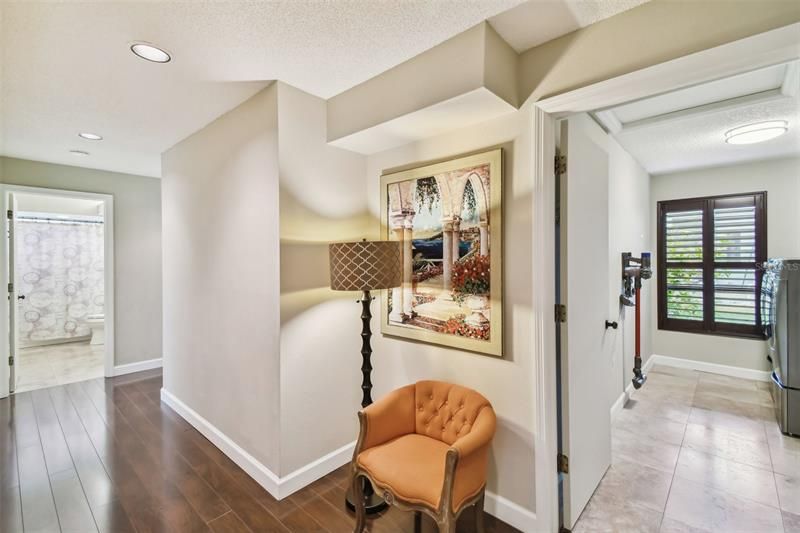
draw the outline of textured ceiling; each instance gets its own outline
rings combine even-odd
[[[153,176],[160,176],[160,153],[243,101],[276,78],[325,99],[368,79],[517,4],[521,0],[311,1],[273,2],[0,2],[0,153],[4,155]],[[128,42],[136,40],[153,42],[172,52],[173,62],[163,65],[147,63],[129,53]],[[97,132],[106,138],[99,143],[77,138],[79,131]],[[88,158],[69,155],[70,148],[90,151]]]
[[[610,130],[614,130],[613,121],[609,122],[607,112],[611,112],[622,124],[621,130],[613,134],[623,147],[651,174],[661,174],[705,167],[725,165],[770,158],[800,155],[800,80],[796,64],[793,70],[786,65],[780,65],[619,106],[600,113],[597,118]],[[748,145],[733,145],[725,143],[724,134],[732,128],[765,120],[784,120],[788,122],[788,132],[774,140]]]
[[[490,23],[495,29],[517,52],[521,52],[560,36],[590,25],[647,2],[650,0],[532,0],[491,18]]]

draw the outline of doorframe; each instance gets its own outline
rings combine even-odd
[[[102,202],[104,222],[104,328],[105,335],[104,354],[104,376],[109,377],[114,376],[115,352],[115,327],[114,226],[114,195],[108,194],[28,186],[1,184],[0,189],[2,196],[3,213],[9,209],[8,198],[9,193],[91,200]],[[9,348],[8,336],[5,337],[0,344],[0,398],[7,397],[9,393],[10,368],[8,364]],[[0,278],[6,283],[10,282],[7,253],[7,247],[4,243],[0,248]],[[0,304],[0,324],[7,324],[10,319],[7,306]],[[3,216],[3,235],[8,235],[9,225],[7,217]]]
[[[555,303],[555,180],[554,167],[556,122],[570,115],[602,109],[749,71],[800,59],[800,47],[797,42],[800,22],[789,25],[678,58],[534,102],[528,101],[525,105],[530,105],[533,137],[532,166],[533,170],[534,250],[533,267],[534,271],[533,296],[535,321],[533,329],[536,390],[534,450],[536,494],[536,530],[557,532],[559,515],[556,458],[558,448],[556,410],[556,379],[555,342],[556,330],[553,316]]]

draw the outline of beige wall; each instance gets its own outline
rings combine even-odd
[[[151,178],[40,162],[0,157],[0,181],[7,184],[108,194],[114,195],[115,261],[115,366],[162,357],[162,342],[161,199],[160,180]]]
[[[800,2],[792,0],[653,0],[640,6],[543,44],[521,54],[519,68],[520,98],[537,100],[625,74],[650,66],[800,21]]]
[[[277,88],[274,84],[170,149],[162,156],[164,268],[164,387],[274,472],[279,470],[279,379],[278,356],[279,317],[277,311],[279,297]]]
[[[800,208],[800,158],[787,158],[653,176],[651,188],[651,240],[655,243],[657,226],[657,202],[663,200],[763,191],[767,191],[768,241],[768,257],[800,258]],[[726,337],[665,331],[657,329],[657,303],[653,299],[651,317],[653,336],[652,350],[657,354],[759,370],[768,370],[768,365],[765,356],[765,347],[763,341]]]
[[[641,252],[648,251],[652,252],[654,247],[650,230],[650,176],[632,156],[621,147],[613,137],[608,136],[609,170],[609,275],[610,299],[619,310],[619,329],[613,333],[614,374],[617,379],[612,385],[610,395],[612,405],[631,382],[634,359],[635,328],[634,324],[635,308],[618,306],[621,287],[621,252],[632,252],[634,256],[640,256]],[[647,326],[650,322],[651,308],[650,301],[655,299],[656,282],[654,278],[643,282],[641,317],[644,326],[641,330],[641,353],[645,362],[652,353],[651,334]]]
[[[334,292],[329,289],[328,242],[358,240],[367,236],[378,223],[368,215],[364,188],[365,160],[364,156],[326,145],[326,102],[283,83],[278,83],[278,126],[280,137],[280,332],[281,476],[285,475],[355,440],[358,432],[356,411],[360,408],[361,328],[359,294],[352,292]]]
[[[497,147],[504,148],[504,294],[505,302],[504,315],[505,357],[499,358],[378,335],[373,339],[375,396],[379,397],[397,387],[423,379],[438,379],[461,384],[478,390],[492,402],[500,421],[491,453],[488,489],[530,510],[535,508],[534,465],[534,398],[536,389],[532,331],[533,314],[532,259],[533,227],[533,181],[530,163],[532,146],[530,113],[527,109],[492,121],[370,156],[367,160],[366,195],[372,215],[379,218],[380,176],[384,170],[418,165],[422,162],[445,159],[462,154]],[[377,223],[371,236],[379,237]],[[380,302],[376,300],[374,306],[377,314]]]

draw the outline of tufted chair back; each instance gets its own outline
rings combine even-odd
[[[478,415],[484,407],[491,407],[487,399],[477,392],[471,389],[457,385],[438,381],[418,381],[415,386],[415,433],[442,441],[450,446],[459,438],[469,433]]]

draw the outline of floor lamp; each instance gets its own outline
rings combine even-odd
[[[330,288],[339,291],[362,291],[361,303],[362,337],[361,353],[362,357],[362,408],[369,406],[372,402],[371,392],[372,384],[370,375],[372,370],[371,361],[372,351],[370,341],[372,333],[370,327],[371,314],[370,305],[373,298],[369,291],[397,287],[402,283],[401,243],[397,241],[368,241],[364,240],[359,242],[333,243],[329,245],[330,267]],[[364,495],[366,512],[371,513],[379,512],[386,507],[385,501],[375,493],[371,485],[365,478]],[[353,511],[353,496],[349,490],[346,497],[346,506]]]

